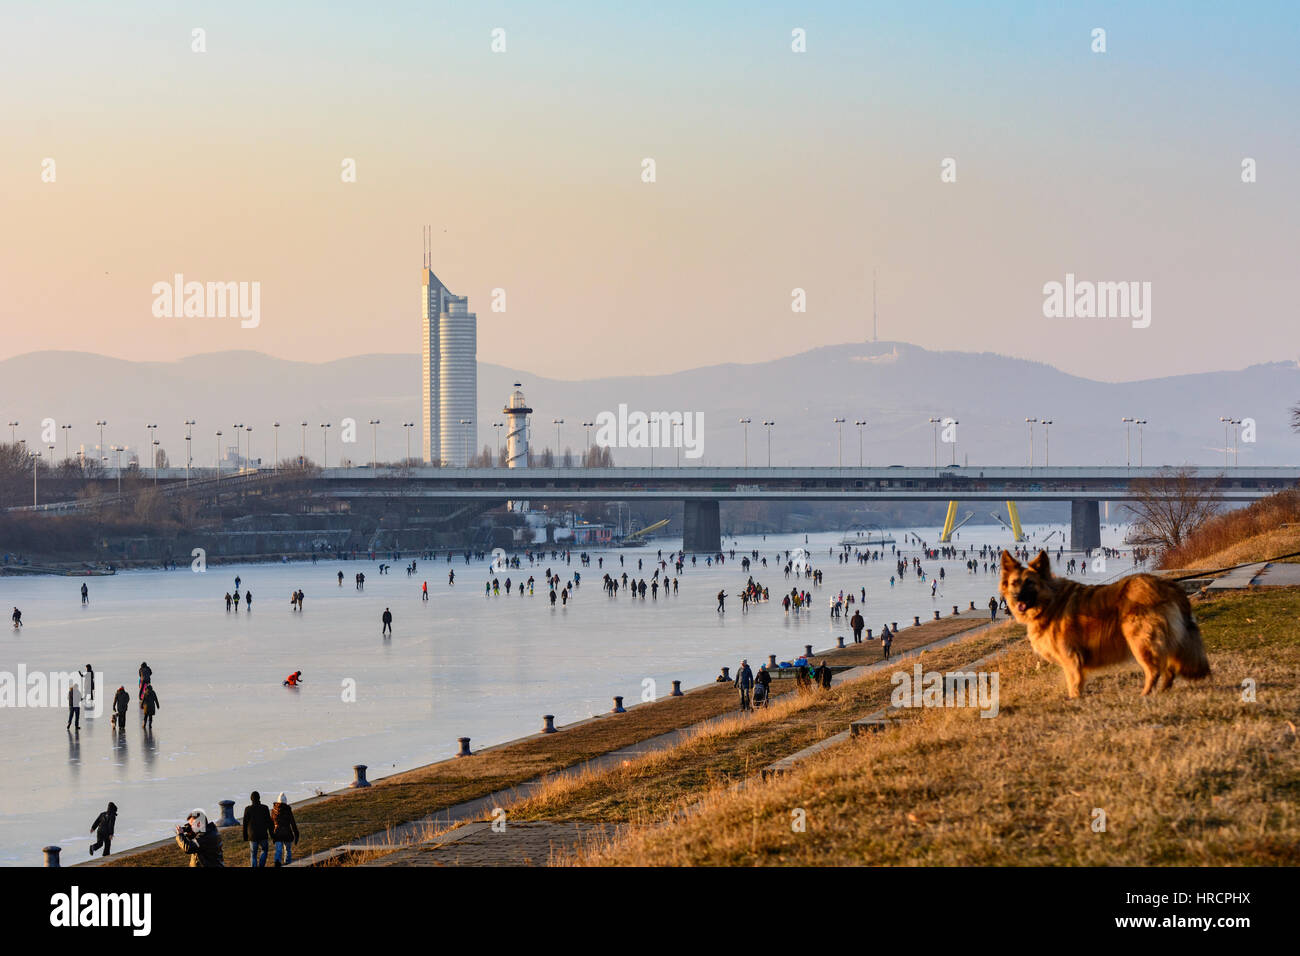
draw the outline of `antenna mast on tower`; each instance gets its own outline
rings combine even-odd
[[[431,226],[427,225],[422,229],[423,249],[423,268],[431,268]]]

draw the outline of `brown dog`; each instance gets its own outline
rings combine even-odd
[[[1132,655],[1146,675],[1141,695],[1148,695],[1161,677],[1161,689],[1168,689],[1177,674],[1190,679],[1205,678],[1210,671],[1199,628],[1192,614],[1190,603],[1181,589],[1150,574],[1134,574],[1108,585],[1090,586],[1052,575],[1049,556],[1043,551],[1026,567],[1004,550],[1001,565],[1000,591],[1016,620],[1026,625],[1032,649],[1041,657],[1057,664],[1064,670],[1069,698],[1080,696],[1086,671],[1124,662]]]

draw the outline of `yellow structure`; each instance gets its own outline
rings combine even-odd
[[[957,525],[958,500],[949,500],[945,521],[940,539],[940,543],[949,543]],[[1006,502],[1011,529],[1015,541],[1019,542],[1025,540],[1021,526],[1016,502],[1009,500]]]

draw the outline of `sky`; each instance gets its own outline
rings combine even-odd
[[[6,2],[0,9],[0,358],[49,348],[155,361],[238,347],[306,361],[419,349],[421,227],[432,225],[434,271],[479,314],[479,359],[564,379],[660,373],[722,362],[754,362],[870,336],[874,269],[881,339],[1035,359],[1087,378],[1121,381],[1300,358],[1293,294],[1300,211],[1300,6],[1270,3],[413,3]],[[1044,284],[1078,280],[1151,283],[1149,326],[1122,319],[1044,317]],[[227,316],[156,317],[154,283],[185,280],[260,284],[257,327]],[[955,159],[956,181],[940,181],[944,160]],[[1244,159],[1255,160],[1256,182],[1242,182]],[[793,30],[805,30],[806,52],[792,51]],[[1105,29],[1105,52],[1093,52],[1095,28]],[[655,181],[643,182],[644,159],[654,159]],[[799,288],[807,311],[791,311]]]

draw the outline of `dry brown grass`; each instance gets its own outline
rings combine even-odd
[[[996,666],[1001,676],[1001,712],[992,720],[963,709],[910,710],[899,728],[835,747],[781,779],[736,790],[718,780],[688,814],[677,813],[667,826],[634,829],[577,857],[587,865],[1228,865],[1300,863],[1300,767],[1296,723],[1300,707],[1300,591],[1280,590],[1224,597],[1197,606],[1215,674],[1200,685],[1179,684],[1170,692],[1141,699],[1137,673],[1121,670],[1094,678],[1084,698],[1067,701],[1058,669],[1039,663],[1023,643],[1006,652]],[[1258,702],[1243,702],[1241,682],[1256,680]],[[807,832],[792,831],[792,810],[806,811]],[[1097,808],[1106,812],[1106,832],[1092,830]]]
[[[1272,556],[1300,550],[1300,490],[1288,490],[1210,519],[1181,545],[1162,554],[1159,567],[1166,569],[1213,569],[1262,560]]]

